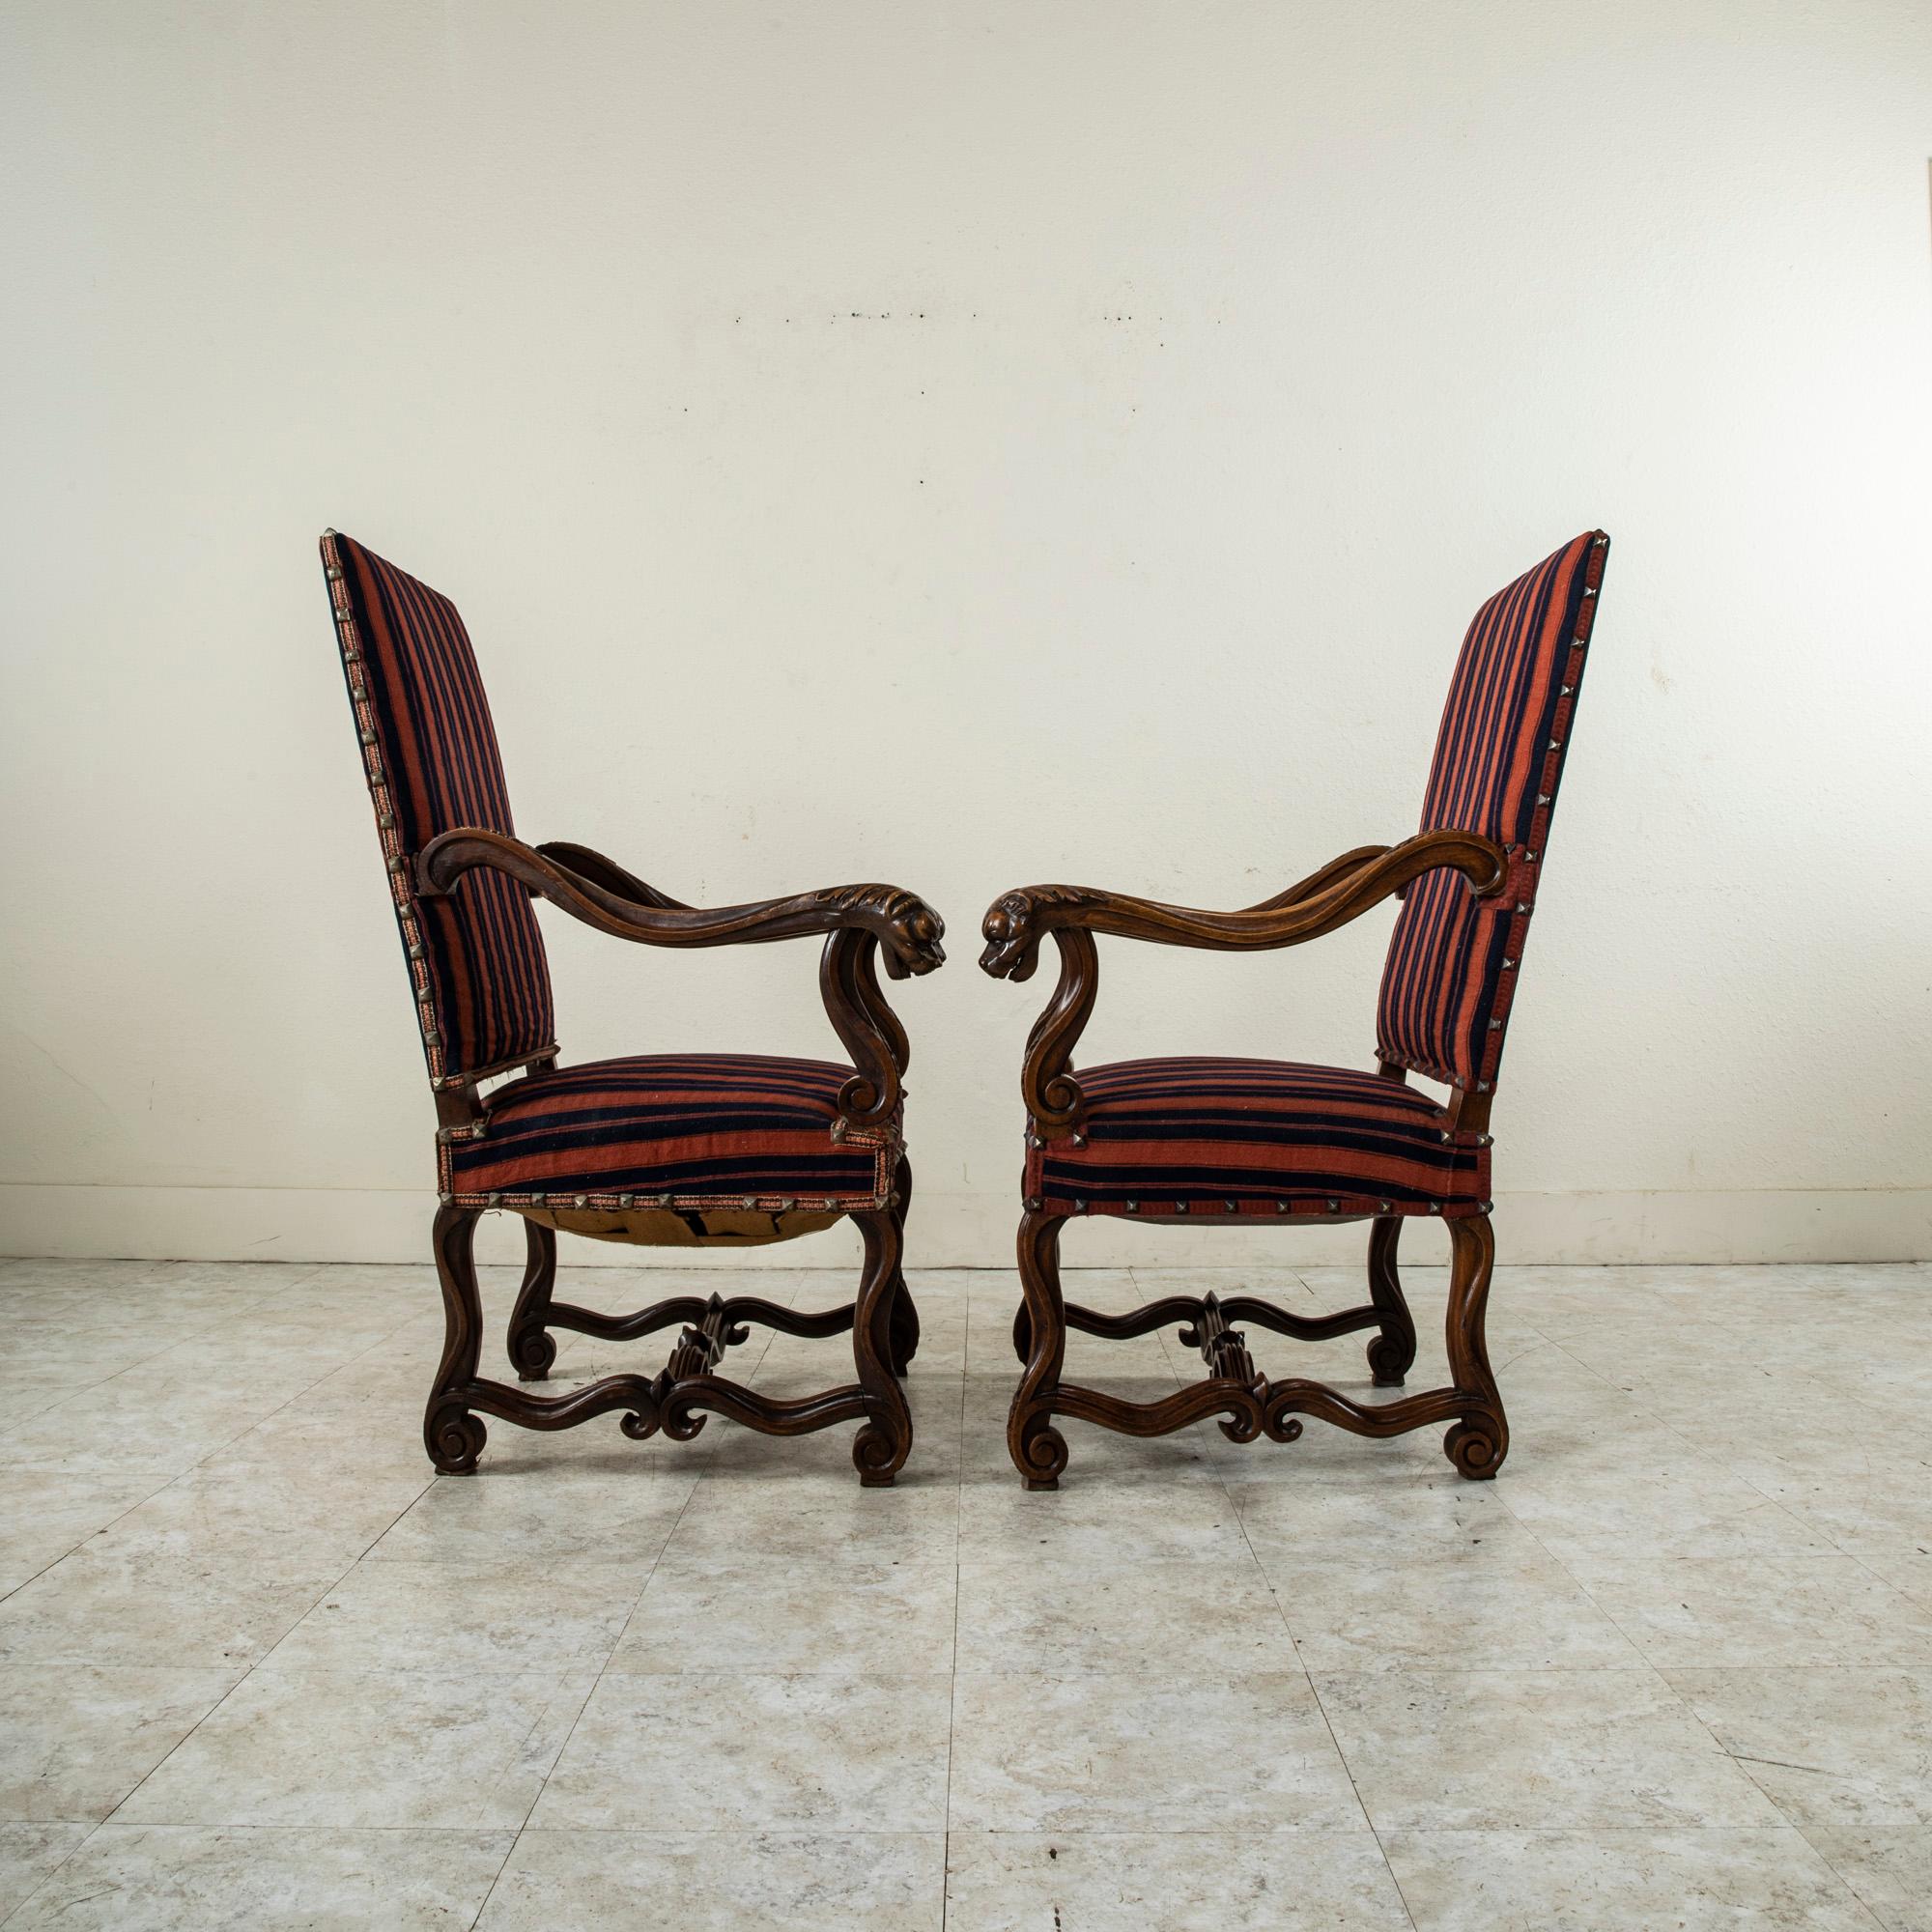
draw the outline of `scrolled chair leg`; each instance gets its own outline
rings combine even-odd
[[[522,1381],[545,1380],[556,1357],[556,1344],[547,1327],[556,1272],[556,1242],[554,1229],[526,1219],[526,1268],[508,1325],[507,1350],[512,1366]]]
[[[1473,1480],[1488,1480],[1498,1472],[1509,1451],[1509,1429],[1498,1387],[1489,1358],[1485,1331],[1486,1309],[1494,1258],[1493,1233],[1487,1215],[1450,1220],[1452,1269],[1444,1334],[1455,1391],[1468,1399],[1468,1406],[1446,1434],[1443,1450],[1461,1474]]]
[[[1018,1239],[1018,1260],[1024,1301],[1013,1331],[1016,1349],[1026,1341],[1025,1369],[1010,1406],[1008,1427],[1009,1451],[1027,1490],[1055,1490],[1068,1461],[1067,1443],[1053,1424],[1053,1398],[1059,1387],[1065,1339],[1065,1310],[1058,1271],[1058,1242],[1064,1216],[1030,1211],[1022,1218]]]
[[[1376,1386],[1402,1387],[1416,1355],[1416,1330],[1401,1286],[1396,1254],[1403,1222],[1399,1215],[1377,1218],[1372,1224],[1368,1259],[1368,1275],[1372,1301],[1380,1317],[1380,1331],[1367,1346],[1367,1361]]]
[[[425,1410],[424,1442],[433,1464],[443,1474],[466,1474],[474,1471],[488,1433],[461,1392],[477,1378],[482,1336],[482,1314],[473,1257],[473,1240],[479,1210],[450,1206],[440,1208],[434,1223],[433,1240],[445,1315],[445,1344]]]
[[[856,1374],[867,1404],[867,1414],[853,1442],[853,1457],[863,1487],[891,1487],[912,1448],[913,1427],[909,1404],[894,1367],[893,1318],[896,1303],[901,1227],[891,1209],[854,1215],[865,1242],[864,1274],[854,1309],[853,1345]]]
[[[917,1352],[922,1329],[917,1307],[904,1280],[902,1262],[904,1230],[913,1196],[913,1176],[910,1162],[902,1153],[899,1160],[890,1210],[899,1238],[901,1259],[894,1266],[891,1293],[890,1358],[894,1374],[903,1379]]]

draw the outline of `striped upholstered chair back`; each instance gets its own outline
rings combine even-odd
[[[1445,707],[1419,830],[1454,829],[1478,833],[1506,847],[1511,867],[1504,892],[1479,900],[1456,872],[1433,871],[1413,883],[1395,926],[1380,992],[1377,1044],[1380,1059],[1463,1090],[1492,1091],[1538,883],[1608,541],[1600,531],[1577,538],[1484,604],[1467,631]]]
[[[347,537],[329,531],[321,545],[342,654],[432,1082],[523,1062],[554,1051],[553,997],[544,949],[529,898],[521,886],[494,869],[466,874],[446,898],[419,900],[413,888],[410,862],[438,834],[460,825],[514,832],[491,713],[462,619],[449,600]]]

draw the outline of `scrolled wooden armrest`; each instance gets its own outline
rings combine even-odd
[[[1033,886],[1005,894],[987,912],[982,930],[987,943],[980,963],[989,975],[1019,980],[1029,978],[1037,963],[1039,941],[1049,932],[1105,933],[1156,943],[1226,951],[1268,950],[1303,943],[1348,923],[1425,872],[1445,868],[1460,872],[1480,896],[1502,889],[1508,863],[1501,846],[1475,834],[1444,829],[1417,836],[1394,847],[1365,847],[1345,855],[1279,896],[1244,910],[1226,912],[1193,910],[1094,888],[1054,885]]]
[[[634,903],[672,910],[690,910],[685,903],[669,896],[593,849],[567,841],[546,841],[536,846],[535,851],[566,870]]]
[[[839,887],[739,906],[704,910],[682,905],[592,850],[561,841],[533,848],[506,835],[483,828],[456,828],[434,838],[415,858],[414,878],[419,895],[445,896],[465,873],[482,867],[501,872],[587,924],[627,940],[672,947],[704,947],[827,934],[819,980],[827,1014],[856,1070],[841,1090],[835,1134],[888,1125],[897,1113],[908,1056],[905,1034],[884,1000],[873,970],[873,954],[882,948],[892,977],[925,974],[943,964],[943,921],[923,899],[895,887],[873,884]]]
[[[534,848],[494,830],[465,827],[443,832],[421,850],[413,867],[418,893],[427,897],[444,896],[464,874],[480,867],[498,870],[589,925],[623,939],[671,947],[701,947],[772,941],[854,929],[871,934],[885,950],[888,971],[896,977],[928,973],[943,963],[943,921],[929,905],[911,893],[882,883],[840,886],[742,905],[704,909],[681,906],[593,853],[588,871],[579,871],[565,855],[582,856],[585,849],[564,845]]]

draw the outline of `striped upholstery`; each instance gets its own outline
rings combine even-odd
[[[1478,1212],[1488,1201],[1489,1150],[1473,1138],[1449,1142],[1444,1110],[1425,1094],[1390,1079],[1349,1069],[1247,1059],[1185,1058],[1126,1062],[1081,1069],[1076,1077],[1088,1103],[1081,1123],[1084,1145],[1066,1137],[1029,1150],[1025,1192],[1051,1212],[1129,1214],[1157,1219],[1179,1212],[1210,1216],[1385,1213],[1463,1215]]]
[[[617,1059],[517,1078],[488,1094],[482,1136],[444,1142],[442,1189],[468,1204],[501,1194],[506,1203],[613,1208],[648,1205],[681,1208],[767,1208],[800,1201],[873,1208],[887,1195],[897,1155],[897,1129],[850,1132],[837,1141],[830,1133],[851,1067],[822,1062],[753,1056],[672,1055]]]
[[[1540,870],[1608,544],[1601,532],[1585,532],[1485,603],[1468,630],[1449,692],[1419,830],[1472,830],[1509,848],[1510,873],[1503,893],[1478,901],[1459,874],[1438,870],[1412,883],[1394,929],[1379,1000],[1377,1047],[1382,1060],[1461,1088],[1492,1089]]]
[[[417,901],[408,864],[438,833],[466,824],[510,834],[513,826],[490,711],[462,619],[447,599],[348,538],[330,531],[322,541],[326,576],[412,978],[431,1078],[475,1072],[554,1052],[554,1021],[545,952],[529,899],[521,885],[482,868],[464,877],[447,899]]]

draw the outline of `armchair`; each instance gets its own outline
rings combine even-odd
[[[1509,1450],[1507,1419],[1484,1342],[1492,1260],[1490,1113],[1609,539],[1589,531],[1487,602],[1471,624],[1454,676],[1416,838],[1348,852],[1272,898],[1239,912],[1199,912],[1088,887],[1034,886],[1004,894],[985,915],[981,967],[995,978],[1029,979],[1048,934],[1060,952],[1060,980],[1027,1044],[1020,1082],[1028,1118],[1018,1254],[1023,1297],[1012,1337],[1024,1372],[1009,1413],[1009,1449],[1027,1488],[1054,1489],[1068,1461],[1057,1415],[1141,1435],[1164,1435],[1213,1415],[1231,1440],[1295,1440],[1307,1415],[1378,1438],[1446,1421],[1445,1454],[1464,1477],[1493,1478]],[[1071,1056],[1097,1000],[1097,934],[1223,952],[1293,947],[1337,929],[1393,895],[1402,897],[1381,986],[1375,1072],[1260,1060],[1200,1058],[1131,1061],[1076,1071]],[[1367,1303],[1322,1317],[1300,1317],[1255,1295],[1172,1295],[1118,1317],[1065,1302],[1057,1259],[1065,1222],[1096,1214],[1165,1223],[1370,1220]],[[1371,1405],[1310,1378],[1272,1380],[1256,1369],[1240,1322],[1295,1339],[1320,1340],[1374,1328],[1367,1363],[1377,1386],[1402,1386],[1415,1356],[1415,1332],[1396,1265],[1405,1218],[1443,1219],[1453,1250],[1445,1331],[1451,1385]],[[1061,1380],[1067,1328],[1122,1340],[1172,1326],[1205,1359],[1205,1378],[1160,1402],[1136,1403]],[[1444,1104],[1406,1084],[1410,1071],[1448,1087]]]
[[[448,599],[332,530],[321,539],[325,576],[437,1108],[440,1206],[432,1236],[445,1311],[445,1343],[425,1410],[424,1444],[440,1471],[473,1471],[486,1438],[485,1414],[537,1430],[561,1430],[616,1409],[627,1436],[690,1439],[715,1412],[770,1435],[795,1435],[856,1419],[855,1463],[867,1486],[891,1484],[911,1447],[911,1417],[900,1380],[917,1348],[920,1323],[899,1264],[912,1181],[900,1131],[907,1038],[878,985],[877,956],[897,979],[940,966],[943,922],[916,895],[883,884],[847,885],[718,910],[687,907],[587,847],[559,841],[531,847],[515,838],[493,724],[465,627]],[[559,1066],[549,976],[532,897],[615,937],[677,949],[823,936],[820,992],[848,1064],[743,1055],[651,1055]],[[554,1301],[557,1232],[645,1245],[747,1246],[795,1238],[851,1218],[862,1232],[865,1260],[854,1302],[819,1312],[796,1311],[752,1295],[675,1296],[622,1316]],[[472,1249],[476,1220],[499,1208],[525,1221],[527,1264],[509,1325],[508,1353],[523,1381],[544,1380],[555,1357],[554,1328],[623,1341],[683,1324],[666,1366],[653,1377],[616,1374],[553,1398],[480,1377],[481,1313]],[[804,1337],[852,1333],[855,1380],[799,1401],[775,1400],[716,1373],[753,1322]]]

